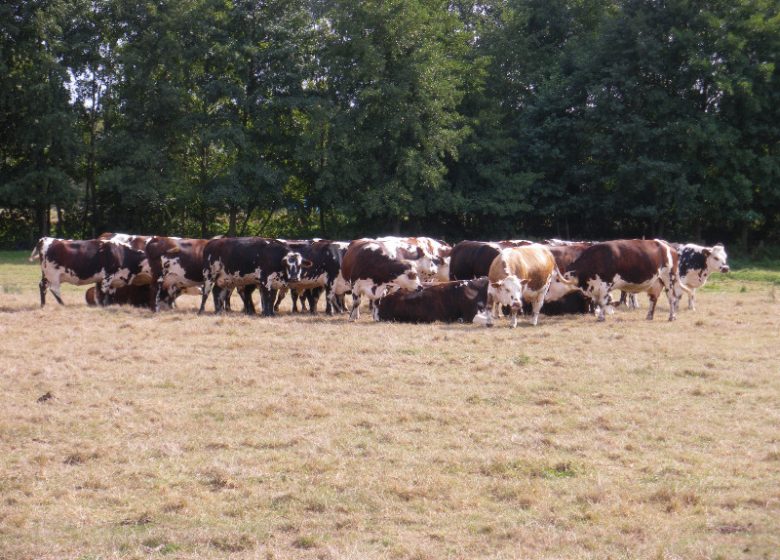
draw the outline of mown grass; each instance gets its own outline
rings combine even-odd
[[[182,298],[179,310],[153,316],[145,310],[86,308],[81,287],[66,294],[66,305],[38,309],[37,267],[18,263],[16,272],[0,265],[0,278],[17,281],[21,290],[0,295],[0,558],[253,558],[411,559],[480,558],[655,559],[776,558],[780,545],[780,410],[780,382],[776,368],[780,310],[769,282],[724,278],[726,289],[701,293],[696,313],[681,311],[678,322],[644,321],[644,311],[618,311],[601,325],[592,317],[541,318],[540,326],[482,329],[467,325],[408,326],[286,314],[274,319],[194,315],[195,298]]]

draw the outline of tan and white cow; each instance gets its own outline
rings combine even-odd
[[[553,255],[548,248],[537,244],[503,249],[491,264],[488,276],[490,281],[489,294],[492,301],[511,308],[511,328],[517,327],[517,314],[522,312],[523,300],[530,302],[533,312],[531,323],[535,326],[538,322],[538,317],[553,278],[558,273]]]

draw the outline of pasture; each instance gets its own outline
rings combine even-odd
[[[64,286],[62,308],[50,296],[46,309],[38,308],[39,265],[25,262],[29,253],[0,253],[0,559],[204,558],[431,559],[480,558],[653,559],[780,558],[780,302],[780,271],[738,269],[728,277],[716,276],[697,297],[698,311],[688,312],[683,301],[677,323],[665,321],[666,300],[661,298],[655,322],[644,321],[647,303],[638,311],[619,310],[600,325],[593,316],[541,317],[539,327],[530,327],[525,317],[514,331],[503,318],[493,330],[466,325],[417,326],[373,323],[366,313],[356,325],[340,317],[288,315],[273,318],[195,315],[196,298],[182,296],[179,309],[154,316],[142,309],[85,307],[82,288]]]

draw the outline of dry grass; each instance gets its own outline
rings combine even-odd
[[[591,317],[543,318],[539,327],[481,329],[465,325],[409,326],[283,315],[274,319],[193,315],[194,299],[187,299],[179,310],[154,317],[144,310],[86,308],[79,288],[64,290],[67,306],[38,309],[35,268],[20,264],[18,275],[0,266],[0,281],[13,275],[17,288],[0,292],[0,558],[333,558],[557,558],[777,558],[780,547],[780,382],[777,363],[780,309],[769,284],[755,282],[719,283],[717,291],[700,293],[696,314],[683,310],[677,324],[643,321],[644,311],[618,312],[601,325]]]

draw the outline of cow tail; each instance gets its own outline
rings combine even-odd
[[[43,239],[40,239],[37,243],[32,252],[28,260],[29,262],[33,262],[36,258],[42,258],[41,251],[43,243]]]
[[[570,280],[565,277],[556,264],[555,267],[554,272],[557,276],[559,281],[571,287],[577,287],[578,285],[577,280]]]

